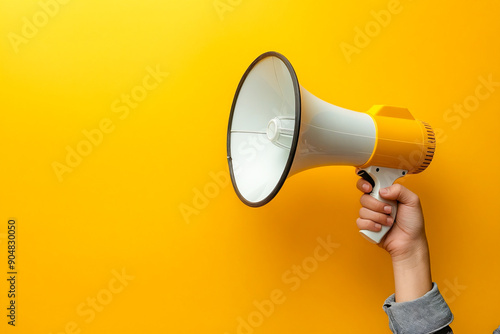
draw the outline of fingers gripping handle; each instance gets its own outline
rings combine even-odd
[[[397,201],[387,200],[380,197],[379,192],[380,189],[391,186],[395,181],[397,179],[407,174],[408,170],[397,169],[384,167],[370,166],[359,171],[358,174],[359,175],[372,184],[372,188],[371,196],[380,201],[392,205],[391,216],[395,222],[397,210]],[[382,225],[380,232],[375,232],[367,230],[360,230],[360,233],[370,242],[378,244],[384,236],[391,228],[388,226]]]

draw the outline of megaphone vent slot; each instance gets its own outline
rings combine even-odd
[[[435,134],[431,126],[427,123],[423,121],[420,121],[423,127],[425,139],[423,140],[424,150],[424,154],[423,158],[418,166],[410,172],[413,174],[419,173],[425,170],[429,166],[432,161],[435,151],[436,145]]]

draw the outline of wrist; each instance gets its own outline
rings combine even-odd
[[[403,302],[413,300],[421,297],[432,289],[432,280],[431,276],[429,252],[427,241],[424,239],[417,242],[409,249],[406,252],[398,254],[392,257],[393,263],[393,268],[395,284],[395,296],[396,302]]]
[[[427,240],[425,235],[423,235],[414,241],[408,242],[409,246],[402,248],[400,248],[396,251],[390,252],[391,259],[394,266],[401,267],[413,266],[417,264],[415,263],[421,261],[429,257],[429,250]]]

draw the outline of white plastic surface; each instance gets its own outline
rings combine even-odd
[[[295,122],[295,118],[289,117],[278,116],[269,121],[267,129],[267,137],[271,142],[279,147],[287,149],[291,149],[293,139]]]
[[[282,176],[290,155],[290,149],[292,136],[288,136],[288,140],[280,133],[275,133],[277,145],[268,138],[268,127],[273,118],[278,132],[278,119],[282,123],[286,122],[285,127],[294,129],[295,119],[295,94],[292,77],[287,67],[279,58],[271,56],[263,59],[256,64],[248,74],[238,94],[231,125],[231,155],[236,186],[243,197],[250,202],[256,203],[265,199],[276,187]]]
[[[290,176],[307,169],[321,166],[336,165],[358,166],[363,164],[371,157],[376,141],[376,128],[373,120],[368,114],[345,109],[326,102],[309,93],[305,88],[301,87],[301,125],[298,145]]]
[[[407,170],[389,168],[383,167],[371,166],[361,170],[368,173],[373,179],[375,184],[370,195],[378,200],[391,205],[392,209],[390,216],[396,221],[397,207],[397,201],[386,200],[380,197],[379,192],[380,189],[391,186],[395,181],[397,179],[407,174]],[[374,232],[369,230],[360,230],[360,233],[370,242],[378,244],[385,235],[389,231],[391,227],[382,225],[382,229],[378,232]]]

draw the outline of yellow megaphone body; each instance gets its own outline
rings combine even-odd
[[[294,69],[284,56],[275,52],[267,52],[258,57],[246,71],[238,86],[232,105],[227,134],[227,155],[232,183],[239,198],[247,205],[257,207],[268,203],[278,192],[287,178],[301,171],[321,166],[334,165],[348,165],[361,168],[359,174],[373,184],[372,196],[392,206],[391,216],[396,219],[397,203],[379,198],[379,189],[392,185],[396,179],[405,175],[420,173],[428,167],[434,155],[436,142],[433,130],[427,123],[415,119],[407,109],[395,107],[375,105],[366,113],[344,109],[319,99],[299,85]],[[383,226],[380,232],[359,231],[369,240],[378,244],[390,227]],[[258,150],[249,150],[249,146],[258,147]]]

